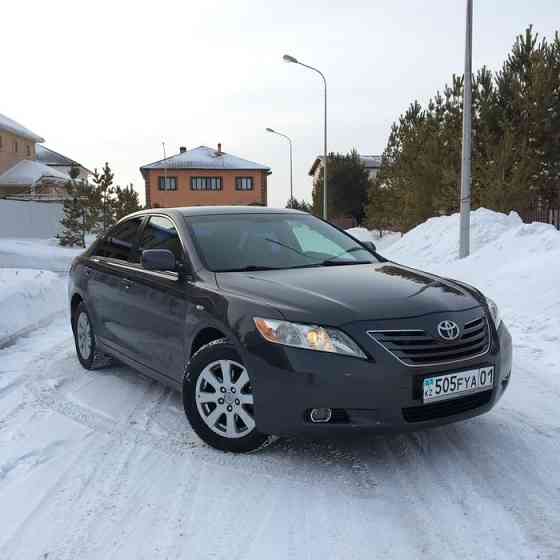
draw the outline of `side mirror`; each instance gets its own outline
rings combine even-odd
[[[371,251],[376,252],[377,252],[376,246],[374,242],[370,241],[365,241],[363,242],[362,242],[365,247]]]
[[[142,250],[141,261],[142,266],[147,270],[160,271],[177,271],[177,263],[174,255],[170,250],[164,249],[147,249],[149,250]]]

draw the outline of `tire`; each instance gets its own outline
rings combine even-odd
[[[96,347],[96,342],[95,335],[88,310],[83,300],[77,307],[72,318],[72,326],[77,356],[80,363],[85,369],[91,370],[100,368],[109,365],[112,361],[110,357],[98,351]]]
[[[265,447],[273,441],[274,437],[259,433],[254,420],[254,401],[249,374],[234,346],[226,339],[220,339],[211,342],[199,349],[192,357],[186,368],[183,386],[183,404],[186,415],[194,431],[205,443],[219,450],[240,453],[254,452]]]

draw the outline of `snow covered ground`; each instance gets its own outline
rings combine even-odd
[[[0,239],[0,349],[14,338],[39,326],[47,323],[64,312],[67,306],[66,287],[66,273],[73,258],[82,252],[82,248],[67,248],[59,246],[57,239]]]
[[[42,239],[0,238],[0,267],[7,268],[18,268],[48,270],[62,273],[67,272],[74,257],[85,250],[81,248],[69,248],[60,246],[57,239]]]
[[[186,423],[177,394],[127,368],[116,366],[93,372],[84,371],[77,363],[67,319],[62,315],[0,351],[0,559],[161,559],[165,558],[314,559],[556,559],[560,558],[560,355],[560,233],[542,224],[522,225],[517,218],[480,210],[473,213],[473,255],[464,261],[456,261],[457,216],[433,219],[379,250],[399,262],[463,279],[488,292],[499,303],[515,342],[514,370],[509,390],[492,413],[466,422],[415,434],[359,437],[318,441],[286,439],[255,455],[237,456],[220,453],[202,445]],[[0,315],[4,314],[2,291],[13,289],[13,283],[0,284]]]
[[[16,336],[31,328],[38,326],[64,310],[66,304],[65,279],[56,273],[42,270],[0,268],[0,346],[1,348],[10,337]]]

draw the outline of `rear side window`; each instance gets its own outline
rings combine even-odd
[[[95,251],[93,256],[105,257],[128,261],[135,241],[142,218],[133,218],[115,226],[100,242]]]
[[[169,250],[174,254],[176,259],[182,261],[183,259],[183,251],[177,231],[172,221],[167,218],[156,216],[151,216],[144,229],[140,240],[139,247],[138,262],[142,250],[153,249],[165,249]]]

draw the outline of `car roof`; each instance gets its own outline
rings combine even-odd
[[[239,214],[304,214],[306,213],[298,210],[283,208],[272,208],[257,206],[198,206],[194,207],[158,208],[152,208],[140,211],[131,215],[162,214],[167,214],[171,216],[181,215],[186,217],[193,216]]]

